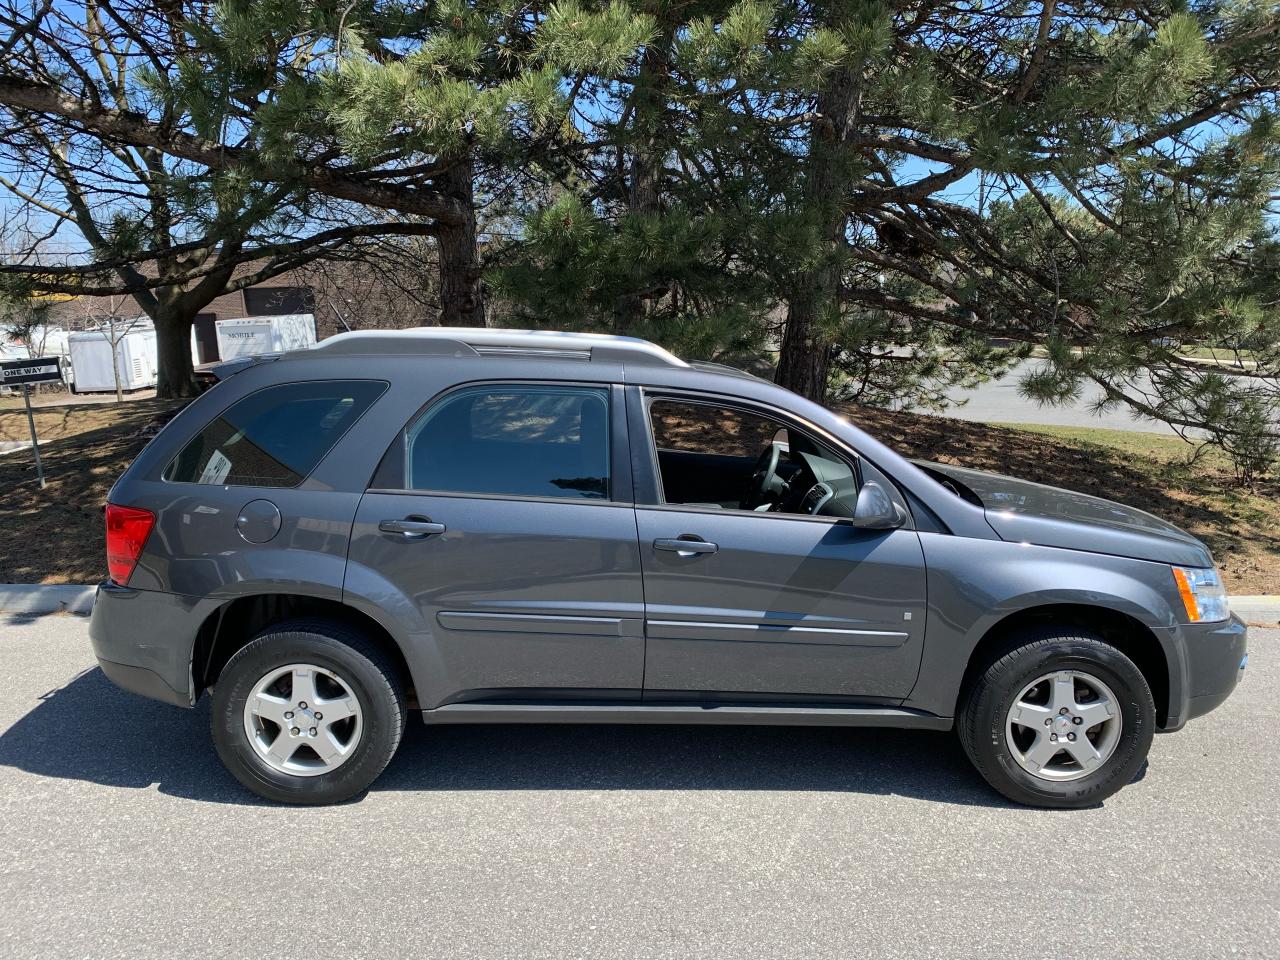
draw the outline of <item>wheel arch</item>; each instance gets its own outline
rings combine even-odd
[[[1112,608],[1082,603],[1050,603],[1020,609],[1010,613],[989,627],[971,652],[957,696],[957,713],[964,696],[984,669],[1017,644],[1018,635],[1028,628],[1050,626],[1081,628],[1097,634],[1106,642],[1133,660],[1146,679],[1156,705],[1158,727],[1164,727],[1168,722],[1171,699],[1172,679],[1168,654],[1160,640],[1148,626],[1134,616]]]
[[[402,647],[385,625],[370,615],[337,600],[307,595],[280,592],[252,594],[235,598],[220,606],[207,615],[197,632],[191,662],[193,694],[196,698],[216,681],[229,659],[264,629],[271,625],[301,618],[320,618],[344,624],[365,634],[389,656],[400,672],[409,705],[416,704],[413,676]]]

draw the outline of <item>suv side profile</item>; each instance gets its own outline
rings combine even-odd
[[[338,335],[309,350],[223,366],[218,384],[187,406],[149,444],[111,490],[107,511],[109,579],[99,586],[89,633],[101,668],[119,687],[184,707],[213,691],[212,740],[226,767],[250,790],[275,801],[312,804],[342,801],[369,787],[394,755],[410,710],[430,724],[493,722],[747,723],[956,729],[966,752],[990,786],[1017,802],[1048,807],[1092,806],[1130,782],[1144,761],[1156,730],[1173,731],[1226,700],[1246,665],[1246,627],[1231,613],[1210,553],[1197,539],[1145,512],[1076,493],[971,470],[908,461],[829,410],[755,377],[713,364],[686,363],[647,341],[594,335],[432,328]]]

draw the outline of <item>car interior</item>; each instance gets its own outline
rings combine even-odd
[[[853,517],[859,487],[855,469],[847,460],[811,436],[772,419],[743,410],[694,401],[655,399],[650,404],[650,415],[665,502],[697,507],[836,517]]]

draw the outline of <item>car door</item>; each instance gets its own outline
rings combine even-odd
[[[353,532],[347,575],[411,602],[420,616],[434,664],[428,688],[417,691],[425,709],[449,702],[554,699],[639,698],[643,672],[642,584],[630,487],[625,415],[610,386],[521,383],[465,385],[432,402],[408,424],[360,503]]]
[[[921,657],[925,612],[925,572],[922,548],[914,529],[864,530],[838,517],[744,510],[732,486],[716,491],[671,474],[685,462],[704,477],[710,472],[752,480],[753,444],[768,444],[777,429],[795,431],[803,427],[769,411],[691,395],[642,397],[632,395],[632,444],[638,451],[646,446],[657,492],[637,495],[637,521],[644,575],[647,644],[644,689],[646,699],[788,700],[850,698],[881,703],[906,697],[914,683]],[[663,489],[688,490],[701,502],[668,502]],[[863,467],[850,458],[846,468],[860,482],[866,479]],[[717,458],[720,465],[713,471],[695,466],[700,458]]]

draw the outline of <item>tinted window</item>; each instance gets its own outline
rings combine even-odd
[[[428,410],[407,432],[408,489],[545,497],[607,499],[610,495],[609,478],[608,395],[605,389],[516,386],[497,388],[490,386],[453,393]]]
[[[165,471],[165,479],[176,482],[281,487],[295,486],[309,474],[343,434],[385,390],[386,384],[380,381],[321,381],[279,385],[264,389],[234,403],[191,440]]]

